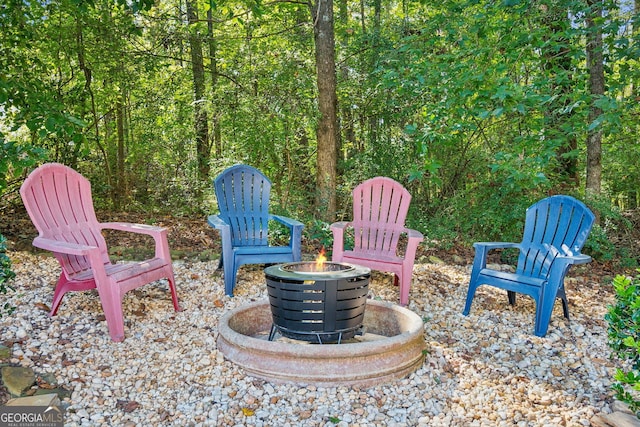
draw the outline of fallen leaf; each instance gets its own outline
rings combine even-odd
[[[43,381],[39,381],[38,384],[38,388],[43,389],[52,389],[56,388],[56,386]]]
[[[214,302],[214,306],[218,308],[220,308],[224,307],[224,303],[221,300],[217,299]]]
[[[161,421],[165,421],[169,419],[170,415],[170,413],[166,410],[159,410],[158,413],[159,413],[159,417]]]
[[[243,406],[242,411],[245,416],[252,416],[256,413],[254,411],[248,408],[244,407]]]
[[[133,401],[118,400],[116,404],[116,407],[122,410],[126,413],[128,413],[132,412],[141,406],[139,402]]]
[[[39,309],[47,312],[51,311],[51,308],[45,304],[43,303],[37,302],[39,303],[35,303],[35,307]]]

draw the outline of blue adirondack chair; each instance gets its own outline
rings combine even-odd
[[[222,253],[220,261],[223,267],[226,294],[232,297],[238,268],[245,264],[265,264],[301,261],[301,238],[303,226],[301,222],[282,216],[269,213],[271,182],[262,172],[248,165],[236,165],[225,170],[213,181],[220,214],[208,216],[208,224],[221,231]],[[271,246],[268,241],[269,221],[276,221],[284,225],[289,229],[290,237],[288,246]]]
[[[534,299],[536,306],[534,334],[541,337],[546,335],[556,297],[561,299],[564,317],[569,318],[568,305],[564,285],[564,278],[571,265],[588,263],[592,258],[580,253],[594,222],[594,214],[581,202],[569,196],[559,195],[543,199],[527,209],[522,243],[492,242],[479,242],[474,244],[475,254],[465,306],[463,314],[468,316],[477,288],[484,284],[507,290],[509,304],[515,304],[515,293],[527,294]],[[519,256],[515,274],[486,268],[488,251],[500,248],[519,248]]]

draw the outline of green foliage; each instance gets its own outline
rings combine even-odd
[[[627,219],[618,208],[611,205],[603,196],[599,198],[590,198],[587,202],[592,210],[599,213],[600,217],[600,224],[595,224],[584,247],[583,252],[600,261],[607,262],[615,261],[622,268],[638,268],[638,260],[637,256],[631,252],[633,248],[633,243],[635,239],[633,235],[634,229],[632,222]]]
[[[32,166],[38,161],[44,159],[44,151],[40,148],[30,145],[23,145],[13,141],[6,141],[0,132],[0,194],[4,194],[13,184],[15,179],[21,175],[24,171]]]
[[[59,99],[59,87],[52,79],[50,74],[55,67],[48,63],[49,41],[44,39],[48,10],[39,2],[30,3],[28,7],[20,1],[8,0],[0,9],[0,27],[4,28],[0,42],[0,195],[9,190],[23,171],[46,157],[46,153],[54,141],[60,144],[60,153],[79,147],[83,139],[82,134],[78,131],[86,124],[69,113],[70,107]]]
[[[623,363],[624,368],[618,368],[614,377],[616,381],[612,386],[618,399],[628,404],[630,408],[640,419],[640,274],[634,278],[619,275],[614,278],[613,285],[616,295],[616,304],[609,307],[605,318],[608,323],[608,343],[613,352]]]
[[[610,241],[604,228],[597,224],[594,225],[587,241],[585,244],[583,251],[594,258],[604,262],[613,260],[617,254],[617,247]]]
[[[526,209],[537,200],[537,196],[532,197],[528,192],[508,192],[499,186],[483,189],[476,189],[476,194],[461,193],[449,199],[445,202],[430,206],[432,214],[423,216],[420,220],[421,224],[416,228],[430,231],[426,234],[442,248],[447,248],[447,243],[455,242],[458,238],[465,239],[461,242],[469,244],[475,241],[519,241],[522,237]]]
[[[323,247],[327,250],[331,250],[333,243],[333,236],[331,231],[329,227],[330,224],[321,220],[313,219],[309,225],[305,226],[304,232],[306,240],[313,243],[316,246]]]
[[[580,193],[586,167],[586,138],[588,130],[603,130],[603,201],[589,203],[603,218],[601,229],[595,228],[585,250],[601,260],[623,259],[624,265],[633,265],[638,258],[612,236],[626,232],[624,222],[608,212],[613,200],[626,210],[638,207],[640,107],[632,88],[640,86],[637,48],[640,35],[627,33],[631,16],[607,3],[607,17],[598,22],[605,35],[607,94],[593,101],[603,114],[589,120],[588,64],[584,60],[584,2],[550,3],[542,7],[532,1],[392,1],[384,2],[342,3],[335,21],[340,144],[336,219],[350,217],[350,190],[365,179],[381,174],[400,181],[414,195],[407,223],[444,248],[479,240],[512,240],[521,237],[524,210],[535,201],[551,193]],[[176,215],[201,215],[211,210],[211,181],[200,179],[195,145],[194,106],[202,106],[208,117],[211,178],[228,165],[243,162],[259,168],[273,180],[274,205],[287,208],[293,218],[305,218],[307,237],[328,248],[333,240],[327,224],[314,222],[317,107],[313,29],[308,6],[305,2],[193,2],[200,22],[188,26],[184,19],[184,4],[173,0],[78,0],[51,2],[7,0],[0,10],[0,195],[16,190],[25,170],[42,161],[59,161],[76,168],[92,182],[95,206]],[[194,99],[189,35],[202,37],[205,93],[202,99]],[[562,166],[568,161],[576,168],[570,178]]]
[[[6,294],[14,289],[9,282],[15,277],[15,273],[11,270],[11,260],[6,254],[6,240],[4,236],[0,234],[0,294]],[[16,309],[6,302],[0,306],[0,318],[4,315],[9,315]]]
[[[269,222],[269,237],[268,235],[269,244],[274,245],[287,245],[290,240],[290,231],[288,227],[283,224],[279,222],[274,220]]]

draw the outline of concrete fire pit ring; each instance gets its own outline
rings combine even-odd
[[[267,300],[249,304],[235,309],[222,316],[219,323],[218,348],[228,360],[240,366],[249,375],[276,383],[288,383],[329,387],[343,385],[370,386],[388,382],[405,377],[423,365],[425,345],[422,319],[412,311],[394,304],[372,300],[367,301],[363,325],[368,333],[380,335],[381,339],[371,341],[335,344],[302,344],[295,342],[270,341],[258,337],[270,331],[273,318]]]

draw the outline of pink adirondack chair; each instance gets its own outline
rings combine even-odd
[[[27,178],[19,191],[28,213],[39,234],[33,241],[33,245],[42,249],[52,251],[59,262],[62,270],[55,288],[50,316],[56,314],[65,293],[72,291],[81,291],[97,288],[106,319],[108,330],[113,341],[122,341],[124,337],[124,323],[122,301],[125,293],[148,283],[164,278],[168,280],[174,309],[180,311],[167,238],[167,230],[163,228],[137,224],[121,223],[99,223],[94,212],[89,181],[71,168],[57,163],[50,163],[37,168]],[[155,257],[141,262],[130,262],[114,264],[110,261],[105,240],[101,232],[103,228],[151,235],[155,241]]]
[[[395,273],[394,283],[400,287],[400,305],[407,305],[414,262],[417,248],[424,236],[419,232],[404,227],[412,195],[399,183],[387,177],[376,177],[359,184],[353,191],[353,220],[349,222],[336,222],[330,226],[334,237],[332,260],[336,262],[346,262],[365,266],[375,270]],[[354,237],[354,249],[345,251],[345,231],[349,228],[353,229]],[[398,254],[398,244],[403,233],[408,238],[404,255]]]

